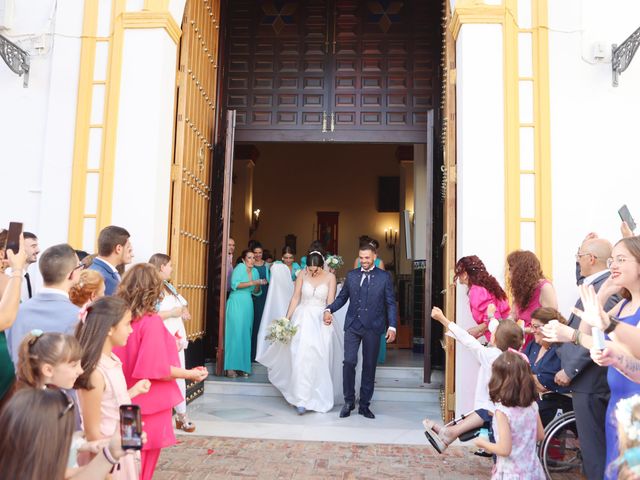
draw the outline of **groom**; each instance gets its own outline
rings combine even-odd
[[[347,275],[343,288],[333,303],[327,307],[324,313],[324,323],[329,326],[332,322],[332,313],[338,310],[350,299],[350,303],[346,316],[344,328],[343,392],[345,403],[340,413],[340,418],[348,417],[355,406],[355,370],[360,345],[362,342],[363,364],[358,413],[368,418],[376,418],[369,408],[374,389],[375,372],[381,337],[385,329],[385,314],[389,324],[386,336],[387,343],[393,342],[396,334],[396,306],[391,274],[374,266],[376,251],[371,244],[360,246],[359,257],[361,268],[350,271]]]

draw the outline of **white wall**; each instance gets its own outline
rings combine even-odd
[[[172,151],[174,118],[176,69],[176,45],[163,29],[129,29],[125,31],[117,135],[113,201],[111,223],[126,228],[132,236],[135,257],[134,262],[146,262],[153,253],[167,251],[168,239]]]
[[[615,0],[604,2],[593,0],[565,0],[561,2],[549,2],[549,32],[551,107],[551,145],[553,212],[553,278],[559,297],[562,312],[568,314],[576,299],[574,254],[587,232],[594,231],[614,242],[620,238],[618,208],[626,202],[634,218],[640,223],[640,198],[637,193],[640,176],[640,136],[638,131],[640,107],[640,53],[620,77],[618,88],[612,87],[611,63],[593,63],[592,53],[595,42],[601,42],[608,53],[613,43],[619,44],[640,26],[640,3],[635,0]]]
[[[6,226],[10,220],[23,221],[26,230],[32,231],[39,236],[43,247],[67,241],[70,192],[78,83],[79,59],[84,1],[76,0],[57,2],[50,0],[40,0],[31,2],[14,2],[15,10],[12,28],[0,32],[32,53],[28,88],[23,88],[23,79],[15,74],[0,60],[0,103],[2,110],[0,117],[0,135],[2,147],[0,158],[3,182],[0,191],[0,227]]]
[[[504,174],[504,150],[502,32],[500,25],[463,25],[456,44],[457,68],[457,257],[477,255],[484,261],[489,271],[503,283],[505,239]],[[456,348],[456,413],[465,413],[472,410],[478,364],[465,348]],[[456,308],[457,314],[456,321],[466,328],[473,325],[465,287],[458,287]]]

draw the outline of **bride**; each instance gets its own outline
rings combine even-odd
[[[286,400],[296,408],[300,415],[310,410],[326,413],[333,408],[334,400],[342,397],[343,336],[339,325],[332,324],[328,326],[323,323],[323,312],[327,304],[333,302],[336,292],[336,279],[334,274],[323,270],[324,258],[320,252],[312,251],[307,256],[307,267],[299,272],[286,315],[298,329],[288,345],[280,343],[262,343],[268,324],[278,316],[263,318],[258,338],[262,345],[258,346],[257,361],[267,367],[270,382],[280,390]],[[269,293],[273,290],[286,291],[286,285],[278,289],[278,284],[287,277],[279,274],[279,264],[272,267],[272,281]],[[272,304],[264,310],[266,315],[274,311]],[[292,282],[289,275],[289,289]]]

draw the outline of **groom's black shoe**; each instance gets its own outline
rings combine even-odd
[[[351,404],[345,403],[342,408],[340,412],[339,417],[342,418],[349,417],[351,412],[351,411],[355,409],[355,405]]]
[[[362,415],[366,418],[373,419],[375,419],[375,416],[371,410],[366,406],[360,406],[358,410],[358,414]]]

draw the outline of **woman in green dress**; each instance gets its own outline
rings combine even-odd
[[[7,231],[3,229],[0,233],[0,408],[7,399],[15,381],[15,369],[8,351],[5,331],[10,328],[15,320],[20,302],[21,284],[27,259],[23,240],[21,235],[19,252],[15,254],[11,251],[7,252],[5,249],[7,237]],[[3,272],[6,266],[11,266],[11,274],[7,275]]]
[[[298,273],[301,269],[301,266],[295,261],[295,257],[296,251],[290,246],[284,246],[282,250],[282,259],[281,263],[284,263],[289,269],[291,273],[291,279],[295,282]]]
[[[258,272],[260,279],[266,281],[260,288],[260,294],[253,297],[254,308],[252,333],[251,340],[251,358],[252,362],[255,361],[256,353],[257,337],[259,330],[269,286],[268,284],[270,280],[270,266],[263,258],[264,249],[260,243],[256,241],[253,245],[252,249],[254,254],[254,267]]]
[[[252,296],[261,295],[260,287],[267,282],[259,278],[258,270],[254,268],[254,253],[247,248],[242,253],[237,265],[234,269],[231,278],[231,292],[227,301],[226,308],[225,333],[225,354],[224,363],[227,376],[236,378],[238,374],[247,377],[251,371],[251,341],[253,322],[253,303]]]

